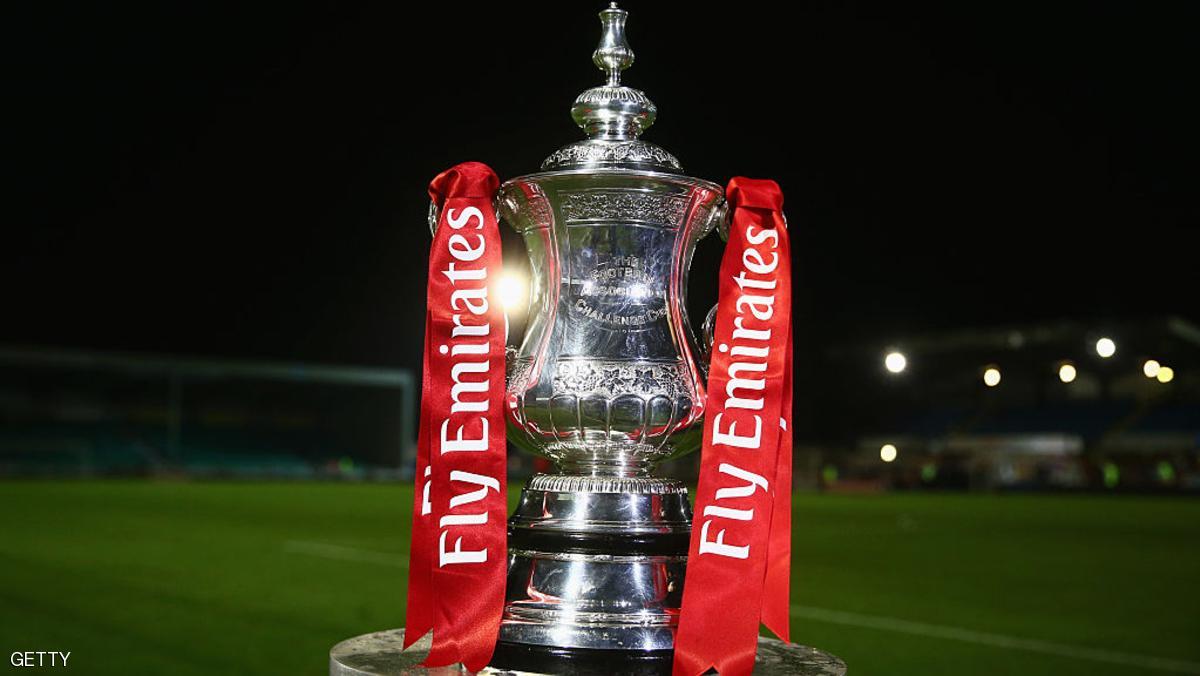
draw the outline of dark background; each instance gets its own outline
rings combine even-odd
[[[30,3],[4,21],[6,201],[0,278],[6,297],[0,340],[6,343],[418,367],[428,234],[426,184],[440,169],[470,158],[490,163],[503,178],[536,171],[544,155],[583,136],[567,115],[573,96],[602,79],[590,61],[603,3],[519,3],[332,6],[178,3],[116,7]],[[659,123],[643,137],[677,154],[688,173],[724,183],[733,174],[775,178],[782,184],[796,241],[797,341],[809,355],[846,341],[881,341],[916,331],[1073,317],[1102,320],[1174,313],[1199,320],[1195,186],[1200,175],[1195,32],[1200,6],[1186,3],[890,4],[883,6],[630,3],[629,38],[638,58],[624,82],[647,92],[660,108]],[[692,302],[698,319],[715,297],[719,241],[705,241],[693,267]]]
[[[229,4],[191,2],[66,4],[45,0],[0,8],[2,204],[0,208],[0,653],[69,650],[74,673],[192,676],[322,673],[330,645],[352,635],[403,625],[412,497],[412,388],[330,384],[310,368],[269,369],[273,377],[229,375],[242,360],[357,364],[376,377],[419,368],[428,245],[426,185],[435,174],[464,159],[488,162],[505,178],[536,171],[545,155],[582,137],[567,113],[576,94],[602,81],[591,61],[604,2]],[[795,252],[796,350],[792,639],[842,656],[854,675],[1098,676],[1200,671],[1200,300],[1198,3],[715,4],[629,2],[629,37],[638,61],[624,78],[659,104],[659,121],[644,137],[676,154],[690,174],[724,183],[732,174],[776,178],[785,190]],[[714,236],[701,243],[691,278],[692,318],[699,320],[714,299],[721,242]],[[510,452],[510,500],[532,470],[530,454]],[[904,373],[886,373],[882,356],[891,346],[909,355]],[[1177,371],[1173,381],[1142,375],[1150,357]],[[523,246],[506,231],[506,260],[521,261]],[[998,388],[980,378],[989,363],[1004,371]],[[1108,360],[1095,352],[1100,335],[1119,345]],[[1059,381],[1063,361],[1079,366],[1076,381]]]

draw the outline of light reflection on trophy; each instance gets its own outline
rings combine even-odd
[[[524,237],[533,270],[528,324],[520,349],[510,354],[507,393],[508,438],[517,446],[553,460],[557,472],[533,477],[509,523],[509,568],[505,610],[494,666],[535,670],[576,669],[591,659],[611,666],[615,657],[643,664],[647,670],[668,670],[682,592],[692,512],[683,484],[651,475],[655,463],[699,448],[705,397],[703,366],[707,349],[697,344],[686,309],[687,273],[696,244],[725,218],[723,190],[716,184],[686,176],[672,154],[637,137],[655,121],[656,107],[643,93],[620,84],[620,73],[634,61],[624,37],[625,12],[614,7],[601,11],[602,40],[592,59],[608,75],[606,84],[584,91],[572,106],[572,116],[589,138],[559,149],[544,161],[541,172],[510,180],[502,186],[497,205],[501,219]]]

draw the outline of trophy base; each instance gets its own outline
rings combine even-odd
[[[591,661],[592,654],[603,656],[611,668],[611,656],[631,654],[637,670],[621,673],[640,674],[662,673],[652,667],[659,662],[669,663],[681,603],[692,516],[685,487],[679,482],[651,477],[621,477],[541,474],[532,478],[509,522],[506,601],[498,638],[504,655],[516,654],[513,664],[525,664],[536,655],[538,662],[570,663],[574,672]]]
[[[462,665],[428,668],[420,666],[430,648],[431,636],[424,637],[406,651],[402,650],[404,629],[400,628],[358,636],[338,643],[329,651],[329,676],[455,676],[468,673]],[[847,668],[842,659],[813,648],[760,636],[754,672],[757,676],[845,676]],[[666,672],[625,670],[626,663],[633,670],[650,664],[639,665],[634,656],[632,662],[625,662],[625,651],[564,649],[563,656],[570,654],[579,660],[554,663],[523,663],[521,668],[490,666],[477,673],[492,676],[542,676],[556,674],[619,674],[670,673],[670,651],[652,651],[666,653]],[[545,651],[544,648],[521,645],[519,649],[525,651]],[[500,658],[503,644],[498,644],[496,656]],[[517,658],[522,656],[514,651],[510,657]],[[605,653],[597,655],[583,653]]]
[[[498,642],[489,667],[516,672],[554,674],[571,674],[575,676],[669,676],[671,672],[673,652],[669,650],[638,651],[559,647],[502,642]]]

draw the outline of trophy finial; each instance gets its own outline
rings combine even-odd
[[[620,73],[634,63],[634,54],[625,37],[625,24],[628,13],[614,2],[599,13],[602,29],[600,44],[593,54],[593,63],[608,75],[606,83],[583,92],[576,100],[572,108],[572,118],[592,139],[615,140],[634,139],[653,123],[657,113],[656,107],[643,92],[621,85]]]
[[[634,63],[634,54],[626,39],[624,27],[628,13],[618,7],[617,2],[612,2],[609,7],[599,13],[602,26],[602,33],[599,47],[593,52],[593,61],[597,67],[607,73],[607,86],[620,86],[620,73]]]

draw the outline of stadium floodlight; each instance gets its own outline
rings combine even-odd
[[[525,286],[523,276],[510,271],[505,271],[497,282],[496,293],[506,310],[520,310],[524,302]]]
[[[1106,337],[1102,337],[1096,341],[1095,348],[1096,352],[1100,357],[1105,359],[1110,358],[1116,353],[1116,343],[1110,338]]]
[[[880,449],[880,457],[883,462],[890,463],[896,459],[899,451],[895,445],[889,443],[883,445]]]
[[[1172,368],[1168,366],[1161,366],[1156,375],[1158,382],[1165,384],[1171,382],[1174,378],[1174,372]]]
[[[988,388],[995,387],[1001,382],[1001,372],[996,366],[991,366],[986,368],[983,374],[983,381]]]
[[[907,365],[907,359],[905,355],[898,351],[891,351],[885,356],[884,363],[886,369],[891,373],[898,374],[904,371]]]
[[[1066,383],[1071,383],[1077,378],[1077,370],[1075,366],[1068,362],[1060,365],[1058,372],[1058,376],[1061,382]]]
[[[1157,360],[1149,359],[1143,363],[1143,372],[1146,377],[1152,379],[1156,378],[1161,368],[1160,364]]]

